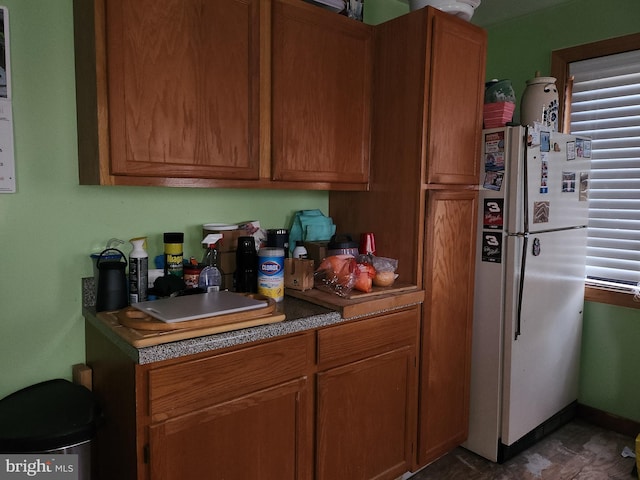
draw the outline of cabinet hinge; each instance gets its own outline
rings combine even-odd
[[[146,444],[143,448],[143,460],[145,464],[149,464],[150,462],[150,451],[149,444]]]

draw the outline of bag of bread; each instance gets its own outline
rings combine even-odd
[[[353,288],[356,281],[358,268],[357,267],[356,259],[350,255],[335,255],[324,258],[314,273],[314,284],[316,288],[343,296],[347,296]]]

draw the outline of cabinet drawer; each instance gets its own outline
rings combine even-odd
[[[343,325],[323,329],[318,332],[318,359],[319,369],[357,360],[381,352],[391,350],[404,345],[415,345],[418,337],[419,307],[416,306],[406,310]]]
[[[313,363],[313,332],[291,337],[230,352],[150,370],[148,374],[149,390],[149,411],[153,422],[190,412],[249,394],[278,384],[305,375]]]

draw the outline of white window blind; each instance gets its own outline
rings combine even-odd
[[[592,168],[590,180],[587,268],[588,282],[612,286],[637,285],[640,280],[640,50],[570,63],[570,75],[574,77],[571,104],[571,132],[592,137]]]

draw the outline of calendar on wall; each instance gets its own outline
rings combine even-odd
[[[10,50],[9,45],[9,23],[8,8],[0,6],[0,193],[15,193],[16,187],[12,108],[11,101]]]

